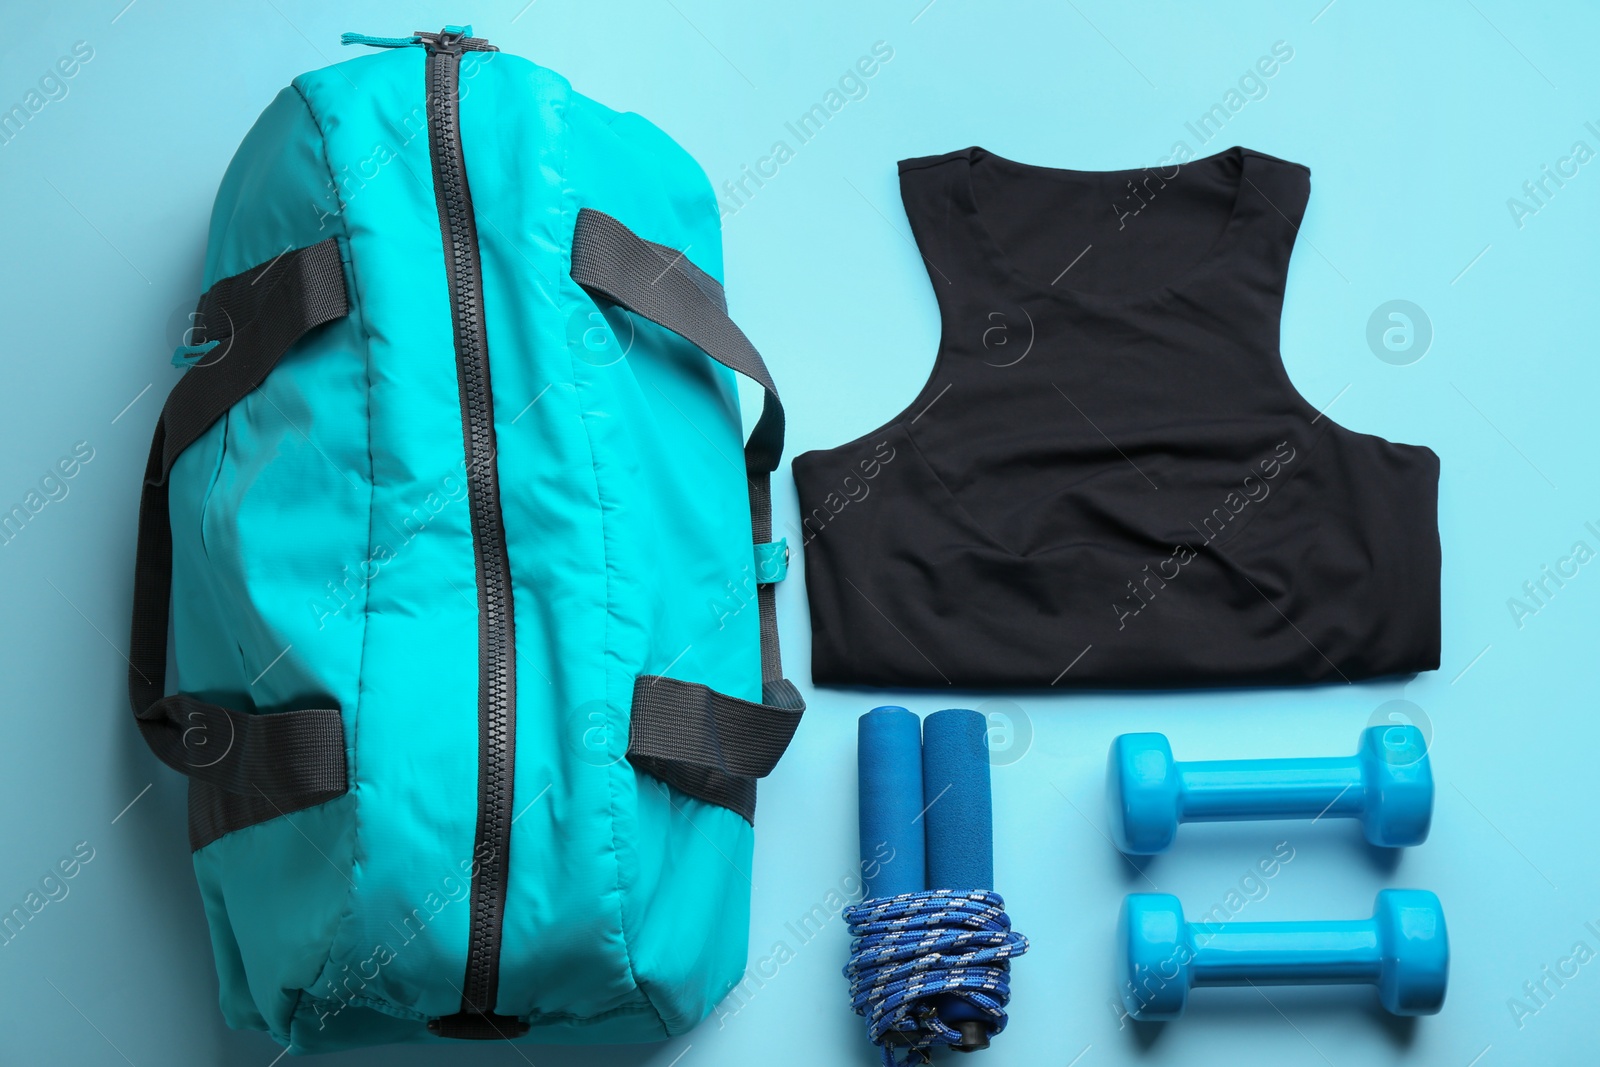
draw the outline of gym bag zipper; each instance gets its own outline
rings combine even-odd
[[[426,90],[431,162],[451,304],[479,606],[479,732],[478,807],[473,858],[476,870],[471,886],[468,954],[460,1010],[456,1014],[428,1020],[428,1029],[439,1036],[488,1039],[520,1036],[530,1028],[522,1019],[495,1014],[513,809],[516,686],[512,594],[499,489],[488,352],[482,304],[481,262],[474,213],[464,162],[459,116],[459,65],[464,51],[497,51],[485,40],[471,37],[471,27],[447,26],[437,34],[417,32],[409,38],[380,38],[345,33],[344,44],[426,48]]]

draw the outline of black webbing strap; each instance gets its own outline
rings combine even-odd
[[[757,584],[764,701],[758,704],[719,693],[699,684],[653,675],[642,676],[635,682],[627,756],[633,764],[689,794],[727,807],[753,821],[756,779],[770,773],[792,737],[806,705],[798,692],[782,675],[773,585]],[[681,335],[718,362],[756,381],[764,390],[763,411],[745,448],[754,545],[771,540],[770,476],[782,455],[784,411],[769,373],[757,350],[727,315],[721,285],[693,265],[682,252],[642,239],[609,214],[582,208],[574,232],[571,276],[588,291]]]
[[[756,779],[770,773],[786,750],[805,705],[787,680],[781,693],[764,685],[764,704],[749,702],[712,690],[708,686],[647,674],[636,681],[627,757],[634,765],[692,795],[734,810],[751,821],[756,801]]]
[[[774,472],[781,456],[784,431],[783,408],[763,360],[748,339],[728,316],[722,302],[708,297],[703,286],[720,287],[678,252],[643,240],[613,217],[586,207],[579,212],[573,239],[571,275],[581,286],[684,337],[719,362],[755,381],[765,389],[763,411],[745,449],[747,470],[753,474]]]
[[[270,263],[216,282],[199,303],[193,335],[195,348],[217,341],[181,378],[168,397],[154,433],[140,501],[128,677],[130,703],[142,735],[158,759],[189,777],[189,832],[191,848],[198,849],[230,831],[333,799],[346,791],[345,745],[339,709],[320,708],[253,714],[214,705],[183,694],[165,695],[172,547],[168,505],[168,476],[176,457],[263,380],[291,345],[309,330],[348,313],[342,264],[335,239],[285,253]]]

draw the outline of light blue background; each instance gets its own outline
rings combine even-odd
[[[504,47],[564,72],[583,93],[650,117],[686,146],[719,185],[759,159],[878,40],[894,47],[893,61],[725,225],[730,304],[771,365],[790,410],[790,454],[842,442],[902,409],[932,367],[936,310],[898,200],[894,161],[979,143],[1015,160],[1083,169],[1154,164],[1182,140],[1201,155],[1237,142],[1312,166],[1313,193],[1289,279],[1282,342],[1290,377],[1309,400],[1349,427],[1433,447],[1442,458],[1443,667],[1415,680],[1294,690],[1021,697],[1032,746],[995,774],[999,887],[1034,948],[1015,968],[1011,1027],[976,1064],[1593,1064],[1600,961],[1583,966],[1519,1024],[1507,1002],[1583,943],[1600,951],[1594,698],[1600,563],[1585,567],[1519,627],[1506,603],[1581,540],[1600,549],[1595,406],[1600,162],[1590,162],[1519,228],[1506,203],[1581,140],[1600,150],[1594,9],[1481,0],[1399,5],[1349,0],[1198,6],[1081,0],[1005,5],[958,0],[772,5],[683,1],[412,4],[145,0],[39,5],[5,2],[0,109],[11,107],[80,39],[95,55],[0,152],[5,390],[0,391],[0,511],[20,501],[79,440],[95,451],[68,487],[2,548],[4,764],[0,764],[0,912],[11,910],[81,840],[95,851],[69,888],[0,950],[0,1064],[268,1065],[280,1051],[264,1035],[226,1031],[184,838],[183,783],[148,755],[127,716],[124,661],[138,484],[182,314],[195,303],[209,203],[231,153],[255,116],[295,73],[340,59],[340,30],[390,34],[466,21]],[[924,713],[989,695],[810,692],[804,591],[798,570],[778,595],[787,655],[812,707],[787,759],[761,791],[751,962],[784,940],[795,957],[727,1015],[664,1047],[591,1051],[502,1046],[382,1049],[331,1057],[328,1064],[871,1064],[839,972],[847,942],[837,917],[805,944],[790,929],[855,870],[855,716],[890,697]],[[1453,939],[1453,985],[1442,1015],[1409,1024],[1383,1017],[1365,988],[1198,993],[1186,1018],[1160,1032],[1118,1025],[1110,937],[1121,895],[1157,886],[1206,911],[1282,840],[1296,853],[1239,918],[1361,917],[1384,885],[1430,887],[1443,898]],[[1439,789],[1432,840],[1394,862],[1371,856],[1350,823],[1189,827],[1175,852],[1134,869],[1103,838],[1102,767],[1109,740],[1122,730],[1165,730],[1180,758],[1346,753],[1385,700],[1414,701],[1432,735]],[[1427,357],[1408,367],[1381,362],[1366,345],[1368,315],[1391,298],[1417,302],[1436,331]],[[1186,129],[1280,40],[1294,56],[1207,146]],[[777,522],[795,523],[793,485],[778,479]]]

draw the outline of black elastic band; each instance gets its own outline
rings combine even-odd
[[[784,753],[806,708],[797,690],[786,680],[763,686],[763,704],[745,701],[698,684],[656,675],[639,676],[633,693],[628,759],[636,766],[697,797],[729,808],[753,822],[756,794],[755,779],[769,775]]]
[[[191,847],[197,849],[230,831],[333,799],[347,791],[344,736],[338,707],[307,708],[257,714],[228,709],[183,694],[165,695],[172,552],[167,480],[176,457],[264,379],[287,350],[310,329],[343,316],[349,310],[337,241],[330,239],[310,247],[287,252],[271,262],[217,282],[198,303],[193,341],[218,343],[187,370],[169,395],[154,433],[140,500],[128,681],[130,703],[142,735],[159,759],[190,778],[189,829]]]
[[[754,703],[719,693],[699,684],[653,675],[640,676],[635,683],[627,756],[634,765],[691,795],[727,807],[753,822],[757,779],[771,772],[790,741],[806,706],[797,689],[782,676],[773,584],[757,585],[764,702]],[[756,349],[728,316],[721,286],[676,250],[642,239],[613,217],[587,208],[580,210],[573,241],[571,277],[592,294],[623,307],[683,336],[718,362],[758,382],[765,390],[763,410],[745,450],[754,545],[771,541],[770,476],[782,455],[784,411],[768,370]]]

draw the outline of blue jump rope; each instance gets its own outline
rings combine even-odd
[[[844,912],[854,939],[847,967],[853,1010],[866,1018],[870,1040],[882,1049],[884,1067],[929,1064],[931,1047],[942,1045],[969,1052],[984,1048],[1007,1024],[1010,959],[1027,951],[1027,938],[1013,931],[1000,894],[994,892],[992,818],[986,720],[978,711],[953,709],[936,712],[923,721],[903,707],[879,707],[859,720],[860,842],[865,899]]]

